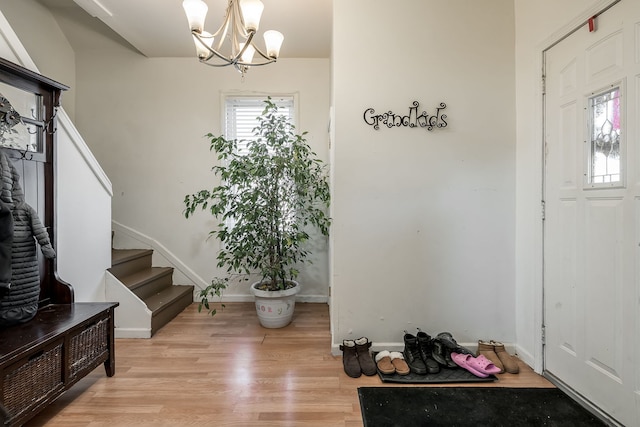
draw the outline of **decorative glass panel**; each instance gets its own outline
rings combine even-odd
[[[588,184],[609,184],[621,182],[621,110],[620,87],[617,87],[589,98],[590,130],[590,142],[589,165]]]

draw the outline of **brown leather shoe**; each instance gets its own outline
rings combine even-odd
[[[500,373],[504,373],[505,369],[500,359],[494,350],[494,345],[490,342],[479,340],[478,343],[478,348],[475,356],[483,355],[493,363],[496,367],[500,368]]]
[[[360,365],[358,361],[356,349],[356,345],[354,340],[343,340],[343,344],[339,347],[343,352],[343,365],[345,373],[349,376],[353,378],[357,378],[361,376],[361,370]]]
[[[519,372],[519,367],[516,359],[507,352],[503,343],[494,341],[489,341],[493,344],[494,350],[496,354],[502,363],[505,371],[509,373],[516,374]]]
[[[371,356],[369,350],[372,344],[366,337],[363,337],[355,340],[355,344],[358,361],[362,373],[368,376],[375,375],[377,372],[376,365]]]

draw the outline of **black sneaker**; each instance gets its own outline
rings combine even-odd
[[[406,362],[410,368],[411,371],[417,374],[423,375],[427,374],[427,368],[425,364],[421,358],[419,349],[417,339],[414,335],[410,334],[405,331],[404,340],[405,347],[404,348],[403,354]]]
[[[428,373],[432,374],[440,372],[440,367],[437,361],[432,357],[433,349],[433,342],[431,337],[426,333],[422,331],[418,328],[418,332],[416,335],[419,351],[422,359],[426,367]]]

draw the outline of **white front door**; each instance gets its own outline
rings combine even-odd
[[[545,325],[544,370],[625,426],[640,426],[640,166],[640,1],[622,0],[596,19],[595,31],[590,32],[587,24],[545,52],[546,87],[545,91],[544,256],[544,319]]]

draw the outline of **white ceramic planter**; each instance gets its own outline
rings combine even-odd
[[[252,283],[251,290],[255,297],[255,301],[256,311],[261,325],[266,328],[280,328],[286,326],[291,322],[295,306],[296,295],[300,289],[299,282],[291,281],[296,285],[290,289],[275,291],[264,291],[255,288],[260,282]]]

